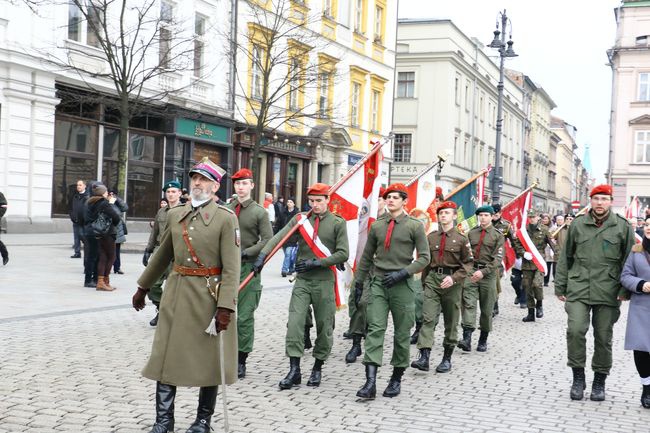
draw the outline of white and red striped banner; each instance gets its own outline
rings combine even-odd
[[[642,242],[642,238],[638,233],[634,232],[635,239],[635,243],[637,244],[641,244]]]
[[[533,243],[526,229],[527,221],[527,215],[532,199],[532,190],[530,190],[522,197],[525,197],[523,212],[519,228],[518,226],[517,236],[526,251],[532,254],[532,262],[536,265],[537,269],[545,275],[548,273],[546,262],[544,258],[537,249]]]
[[[640,206],[638,196],[634,196],[631,201],[629,205],[625,208],[625,216],[627,219],[632,218],[636,218],[639,216]]]

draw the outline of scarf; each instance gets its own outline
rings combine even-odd
[[[191,204],[193,208],[194,209],[195,209],[202,206],[204,204],[211,200],[212,200],[211,196],[210,198],[200,201],[198,201],[193,198],[191,200]]]
[[[608,210],[604,215],[600,217],[596,216],[592,209],[591,211],[590,209],[590,214],[594,221],[597,227],[601,227],[605,220],[609,217],[610,211]]]

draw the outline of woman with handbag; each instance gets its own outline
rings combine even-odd
[[[95,184],[92,188],[92,195],[87,202],[86,213],[87,235],[91,235],[96,239],[98,251],[97,280],[96,290],[101,291],[113,291],[109,280],[111,268],[115,259],[115,241],[117,233],[117,226],[121,221],[120,215],[113,207],[108,200],[108,192],[106,187],[101,184]]]
[[[115,243],[115,258],[113,266],[113,271],[117,274],[124,274],[121,268],[121,244],[126,242],[126,236],[128,232],[124,219],[120,217],[120,222],[117,227],[117,233]],[[120,216],[128,210],[128,206],[125,201],[118,197],[116,191],[109,191],[108,201]]]

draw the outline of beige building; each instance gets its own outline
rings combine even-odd
[[[560,118],[553,116],[551,118],[551,131],[560,138],[557,144],[556,163],[555,195],[564,207],[564,212],[568,212],[572,201],[578,199],[577,189],[578,181],[575,162],[577,158],[575,153],[578,148],[576,141],[577,128]],[[580,163],[577,167],[581,167]]]
[[[615,9],[617,32],[614,45],[608,52],[613,78],[611,110],[609,161],[607,179],[614,187],[614,208],[620,211],[630,202],[632,197],[639,196],[643,208],[650,204],[650,33],[648,22],[650,18],[650,4],[646,1],[624,0],[619,8]]]

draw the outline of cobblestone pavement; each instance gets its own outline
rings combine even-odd
[[[276,385],[289,369],[283,348],[290,284],[278,275],[281,254],[268,265],[263,275],[265,289],[256,317],[256,348],[249,358],[247,378],[228,388],[230,430],[238,432],[650,432],[650,412],[639,405],[640,387],[630,352],[622,350],[627,306],[614,330],[614,369],[607,382],[607,401],[598,403],[587,400],[577,402],[569,401],[570,369],[565,366],[565,314],[549,288],[546,292],[545,318],[529,324],[520,322],[525,312],[514,305],[510,285],[501,298],[501,313],[496,320],[487,353],[454,353],[452,372],[447,374],[425,373],[408,369],[404,377],[402,395],[393,399],[380,397],[392,370],[385,364],[378,372],[378,398],[371,402],[358,402],[354,394],[364,381],[364,369],[360,363],[345,365],[344,358],[351,341],[340,338],[347,325],[347,312],[338,312],[333,353],[325,365],[321,388],[300,387],[281,392]],[[150,305],[138,314],[128,306],[141,268],[141,254],[123,254],[125,275],[115,275],[111,280],[118,290],[109,294],[82,288],[81,260],[69,259],[71,234],[2,235],[11,252],[11,262],[0,270],[0,432],[148,432],[154,420],[154,383],[139,376],[148,355],[154,331],[147,323],[155,313]],[[176,401],[176,432],[184,432],[194,419],[198,389],[181,388]],[[129,235],[130,250],[140,251],[146,236],[142,234]],[[214,431],[224,431],[220,396],[213,424]],[[435,367],[442,354],[440,330],[432,352],[432,362]],[[303,375],[308,375],[313,359],[308,351],[303,361]],[[391,341],[388,337],[384,363],[390,359]],[[592,373],[588,373],[588,392]],[[412,345],[412,360],[416,351]]]

